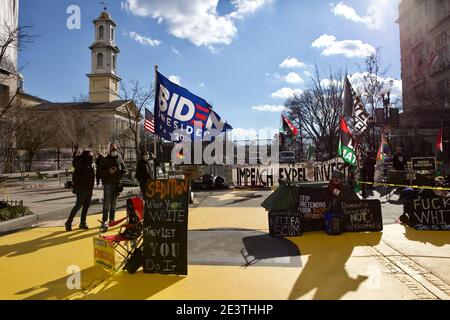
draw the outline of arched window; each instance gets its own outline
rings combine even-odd
[[[103,65],[103,55],[102,53],[98,53],[97,56],[97,65],[98,67],[102,67]]]
[[[104,36],[104,27],[102,26],[100,26],[98,32],[99,30],[99,37],[101,40]]]

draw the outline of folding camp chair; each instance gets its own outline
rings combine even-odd
[[[121,225],[120,228],[119,233],[115,235],[106,235],[100,234],[100,237],[113,244],[114,249],[123,259],[117,270],[124,266],[130,258],[135,250],[140,247],[142,240],[144,200],[138,196],[133,198],[127,199],[127,206],[126,204],[127,213],[126,217],[110,223],[110,226],[115,226],[125,221],[125,224]]]

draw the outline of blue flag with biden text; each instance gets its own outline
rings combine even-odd
[[[211,141],[221,133],[233,128],[220,118],[218,114],[213,111],[211,106],[203,99],[193,94],[186,89],[170,81],[157,71],[157,77],[154,112],[155,122],[155,130],[157,135],[167,140],[176,142],[183,141],[196,141],[200,140],[207,141]]]

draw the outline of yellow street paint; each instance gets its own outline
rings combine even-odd
[[[339,236],[328,236],[323,232],[308,232],[301,237],[289,238],[299,249],[301,256],[299,265],[294,267],[266,266],[227,266],[189,265],[187,276],[144,274],[140,269],[136,274],[130,275],[119,270],[116,274],[94,265],[92,239],[98,235],[98,229],[65,231],[63,227],[47,227],[30,229],[0,237],[0,299],[213,299],[248,299],[252,300],[317,299],[436,299],[432,291],[424,290],[419,294],[412,289],[416,275],[410,276],[386,263],[393,256],[380,257],[383,251],[381,247],[387,244],[411,255],[409,259],[438,271],[436,275],[448,282],[447,275],[450,268],[450,232],[418,231],[398,225],[387,225],[381,233],[346,233]],[[267,213],[261,208],[196,208],[189,211],[189,229],[233,228],[267,230]],[[80,289],[68,289],[68,266],[79,266],[81,285]],[[88,216],[88,225],[95,226],[99,215]],[[108,234],[117,234],[118,229],[112,229]],[[403,262],[400,257],[393,262]],[[368,249],[380,247],[378,251]],[[124,216],[124,211],[117,214]]]

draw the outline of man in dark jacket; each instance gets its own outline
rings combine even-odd
[[[91,150],[85,150],[81,155],[76,157],[73,162],[74,166],[73,183],[73,188],[76,195],[76,203],[71,212],[65,224],[66,231],[71,231],[73,219],[82,206],[81,218],[79,227],[82,229],[88,229],[86,222],[86,217],[92,196],[92,192],[94,185],[95,175],[93,165],[93,156]]]
[[[141,154],[141,158],[138,163],[137,165],[136,172],[136,178],[138,181],[142,192],[144,193],[144,189],[146,185],[147,185],[149,181],[154,179],[154,160],[150,158],[150,155],[148,151],[142,151]]]
[[[113,222],[115,219],[116,202],[122,188],[121,183],[122,177],[126,172],[126,170],[124,162],[118,153],[116,144],[110,143],[108,148],[110,153],[101,161],[100,168],[102,181],[104,188],[103,214],[102,219],[102,228],[105,232],[108,227],[107,223],[108,217],[108,210],[109,212],[109,221]]]
[[[102,154],[103,153],[98,152],[97,157],[95,161],[96,169],[96,181],[97,187],[100,183],[101,179],[101,163],[104,157]]]

